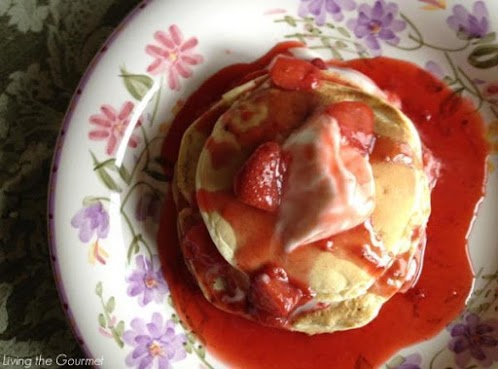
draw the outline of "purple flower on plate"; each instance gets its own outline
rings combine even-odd
[[[139,221],[144,221],[149,217],[153,219],[154,221],[158,221],[160,213],[160,201],[159,197],[155,194],[151,192],[145,192],[141,194],[141,195],[137,203],[135,211],[135,218]]]
[[[136,318],[131,321],[131,329],[124,332],[123,339],[126,344],[132,346],[133,350],[128,355],[126,359],[126,363],[128,367],[135,367],[138,369],[148,369],[153,367],[161,369],[168,369],[172,368],[171,363],[184,359],[186,356],[184,345],[186,338],[184,334],[176,334],[174,321],[168,320],[165,323],[162,315],[156,312],[152,316],[150,323],[145,323],[141,318]]]
[[[317,25],[321,25],[325,24],[327,12],[331,15],[335,21],[341,21],[345,18],[342,12],[344,10],[350,11],[355,9],[356,5],[354,0],[301,0],[299,8],[298,13],[302,18],[310,14],[315,17],[315,21]]]
[[[477,314],[468,314],[465,318],[465,322],[461,323],[456,323],[449,327],[452,338],[448,345],[449,349],[456,354],[456,362],[460,368],[466,367],[472,358],[478,361],[482,367],[490,367],[494,361],[498,361],[498,320],[493,319],[487,320],[482,320]]]
[[[425,63],[425,69],[429,72],[434,76],[439,79],[443,79],[445,76],[445,74],[441,65],[434,61],[431,60]]]
[[[473,4],[472,12],[469,12],[463,5],[459,4],[453,7],[453,14],[447,18],[447,23],[451,29],[458,33],[457,34],[459,38],[466,39],[482,38],[487,34],[489,29],[488,12],[485,3],[482,1],[478,1]]]
[[[106,238],[109,231],[109,216],[107,212],[100,201],[98,201],[86,206],[76,213],[71,220],[71,225],[75,228],[79,228],[79,239],[85,243],[90,241],[96,232],[98,238]]]
[[[381,48],[379,40],[385,41],[391,44],[398,44],[400,40],[396,33],[406,29],[406,23],[402,20],[397,18],[398,12],[398,5],[395,3],[387,3],[383,0],[377,0],[373,6],[366,4],[361,4],[358,8],[358,18],[348,20],[347,25],[354,33],[357,38],[364,39],[365,43],[376,55],[380,54]]]
[[[405,357],[401,363],[392,369],[421,369],[422,358],[420,354],[416,353]]]
[[[152,260],[142,255],[140,255],[135,258],[137,268],[125,279],[129,284],[127,291],[128,295],[134,297],[138,297],[139,306],[144,306],[153,301],[160,303],[168,291],[168,287],[163,277],[160,262],[158,256],[153,256]]]

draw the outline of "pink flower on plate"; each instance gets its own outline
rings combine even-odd
[[[91,124],[96,127],[88,133],[91,140],[107,140],[106,154],[111,155],[115,152],[117,146],[121,141],[124,136],[127,129],[130,124],[131,117],[134,106],[133,102],[127,101],[122,106],[119,112],[110,105],[102,105],[100,109],[101,113],[99,114],[92,115],[89,120]],[[128,146],[134,148],[138,147],[139,139],[136,135],[132,134],[128,141]],[[140,125],[140,119],[136,122],[133,122],[133,131]]]
[[[145,50],[147,54],[156,59],[148,66],[147,71],[154,75],[165,73],[168,75],[168,85],[173,90],[180,90],[180,82],[179,77],[187,78],[192,75],[192,71],[191,66],[199,64],[203,62],[203,57],[193,52],[198,43],[197,38],[192,37],[185,41],[181,31],[176,25],[170,25],[168,32],[160,31],[155,32],[154,39],[160,45],[147,45]]]

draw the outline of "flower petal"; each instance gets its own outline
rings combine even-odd
[[[176,71],[173,69],[175,68],[169,68],[168,79],[168,84],[170,88],[170,89],[178,91],[180,90],[180,84]]]
[[[137,283],[128,287],[127,291],[128,295],[134,297],[144,292],[145,288],[145,286]]]
[[[108,138],[110,134],[108,131],[98,130],[100,131],[90,131],[88,135],[91,140],[102,140]]]
[[[148,355],[149,356],[145,356],[140,362],[138,369],[147,369],[151,367],[152,366],[153,358],[152,356]]]
[[[494,330],[494,328],[492,326],[485,324],[478,324],[475,329],[476,334],[481,335],[495,331]]]
[[[161,48],[157,46],[153,45],[147,45],[145,49],[146,53],[151,56],[157,58],[161,58],[165,59],[168,58],[169,54],[169,51]]]
[[[154,39],[157,41],[166,48],[169,49],[174,49],[175,47],[175,45],[173,41],[170,36],[163,31],[157,31],[154,35]]]
[[[169,359],[166,357],[162,357],[161,355],[158,360],[158,369],[168,369],[169,367]]]
[[[478,315],[474,314],[468,314],[466,318],[465,319],[469,327],[474,328],[477,326],[480,321],[480,317]]]
[[[112,155],[115,151],[117,144],[117,139],[113,133],[109,138],[108,141],[106,149],[106,153],[109,155]]]
[[[141,319],[140,318],[136,318],[131,321],[130,326],[136,331],[137,335],[146,333],[146,326],[145,322]]]
[[[395,2],[391,2],[387,4],[386,4],[384,9],[384,13],[388,13],[397,14],[398,12],[398,6]]]
[[[313,0],[309,3],[308,7],[308,11],[309,9],[310,13],[316,16],[318,16],[323,13],[324,13],[323,10],[324,1],[326,0]]]
[[[467,350],[457,355],[456,356],[456,362],[458,367],[461,368],[466,368],[472,357],[471,352]]]
[[[163,317],[160,313],[156,312],[152,314],[151,323],[152,323],[161,329],[162,329],[164,323]]]
[[[148,270],[148,264],[146,260],[144,255],[140,255],[136,257],[135,262],[137,266],[137,270],[139,270],[145,272]],[[143,275],[145,275],[144,273]]]
[[[368,47],[372,50],[380,50],[380,45],[376,37],[371,35],[366,37],[365,41]]]
[[[132,148],[137,148],[140,141],[139,137],[135,135],[131,135],[129,140],[128,142],[128,146]]]
[[[449,346],[450,350],[451,350],[458,354],[466,350],[470,347],[470,344],[469,340],[465,337],[460,337],[450,341]]]
[[[486,359],[486,355],[482,349],[482,348],[476,345],[472,345],[470,348],[470,352],[473,357],[478,360],[481,361],[485,359]]]
[[[399,32],[404,30],[406,27],[406,22],[402,21],[404,20],[394,19],[390,24],[389,28],[393,31],[395,32]]]
[[[480,342],[481,346],[488,347],[494,347],[498,346],[498,339],[496,339],[489,335],[484,335],[480,337]]]
[[[97,115],[94,115],[90,116],[89,120],[91,124],[93,124],[104,127],[111,127],[112,123],[112,122],[107,119],[104,115],[99,115],[101,114]]]
[[[356,8],[356,4],[354,0],[336,0],[336,2],[343,10],[350,11],[354,10]]]
[[[111,106],[107,104],[101,106],[101,110],[104,115],[109,119],[112,121],[115,121],[117,117],[117,113],[115,109]]]
[[[381,19],[381,18],[384,13],[383,4],[384,3],[378,0],[377,0],[372,8],[371,17],[375,19]]]
[[[192,71],[185,63],[185,65],[181,63],[177,63],[176,65],[176,69],[180,76],[184,77],[182,78],[187,78],[191,76],[192,75]]]
[[[183,36],[180,30],[177,25],[172,25],[169,27],[169,31],[171,36],[174,43],[179,46],[182,44],[183,40]]]
[[[387,41],[395,39],[396,37],[394,33],[394,32],[389,29],[385,28],[383,28],[379,33],[379,38],[380,38]]]
[[[341,8],[339,6],[335,1],[336,0],[325,0],[325,10],[331,14],[336,14],[341,12]]]
[[[478,18],[487,18],[488,16],[488,12],[485,3],[482,1],[478,1],[474,3],[473,8],[473,14]]]
[[[199,64],[203,62],[203,58],[201,55],[197,54],[182,54],[181,56],[180,54],[180,59],[184,62],[191,65],[195,65]]]
[[[151,342],[153,339],[148,335],[140,335],[135,338],[135,340],[136,344],[147,347]]]
[[[354,30],[355,36],[359,38],[362,38],[368,35],[370,35],[371,32],[368,26],[359,24]]]
[[[118,117],[120,120],[124,120],[127,118],[128,118],[134,107],[134,104],[130,101],[128,101],[123,104],[118,116]]]
[[[197,38],[193,37],[192,37],[186,41],[180,48],[180,51],[185,51],[195,47],[198,43],[198,42]]]
[[[150,64],[147,68],[147,72],[152,73],[150,74],[156,75],[161,73],[164,72],[164,71],[166,64],[163,59],[159,58],[155,60],[154,61],[154,62]]]
[[[143,296],[141,300],[140,299],[140,304],[141,306],[145,306],[149,304],[153,299],[154,297],[154,291],[148,288],[144,288],[143,292]],[[154,337],[156,337],[155,335]]]

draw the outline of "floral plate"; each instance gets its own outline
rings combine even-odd
[[[49,222],[53,265],[63,303],[79,341],[90,357],[102,359],[105,368],[224,368],[198,341],[179,320],[172,306],[167,283],[163,279],[155,242],[160,207],[168,188],[169,174],[162,170],[160,148],[172,117],[186,99],[206,77],[228,64],[253,60],[281,40],[300,40],[325,58],[344,59],[385,55],[413,61],[447,82],[458,94],[473,99],[485,118],[491,149],[487,192],[470,237],[470,252],[476,272],[475,288],[465,312],[435,338],[400,352],[382,367],[393,369],[498,367],[498,188],[498,56],[498,3],[477,1],[426,0],[395,2],[391,0],[257,0],[249,1],[158,0],[144,2],[132,12],[97,55],[77,90],[61,131],[54,159],[50,189]]]

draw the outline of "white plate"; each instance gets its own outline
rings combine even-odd
[[[495,143],[490,165],[497,168],[498,122],[489,107],[498,108],[498,67],[485,65],[487,58],[498,56],[494,32],[498,27],[498,3],[440,0],[400,1],[399,8],[391,1],[378,1],[376,11],[372,10],[373,1],[335,0],[211,0],[155,1],[139,6],[113,35],[94,61],[79,86],[63,125],[54,160],[50,190],[49,219],[53,264],[62,299],[78,338],[90,358],[103,358],[104,368],[224,368],[209,353],[205,354],[192,337],[187,340],[181,324],[170,318],[174,312],[168,302],[168,288],[162,277],[156,254],[155,236],[160,204],[166,190],[165,177],[157,160],[160,146],[176,108],[206,77],[228,64],[250,61],[261,55],[279,41],[299,39],[304,34],[316,34],[305,38],[308,44],[326,57],[354,58],[361,52],[371,56],[379,54],[410,60],[440,75],[455,80],[453,87],[472,99],[477,95],[485,100],[481,109],[490,127],[489,138]],[[472,343],[458,355],[448,347],[451,336],[449,328],[430,341],[408,348],[395,357],[385,368],[411,369],[422,368],[458,368],[458,363],[467,368],[498,367],[498,326],[491,321],[498,318],[498,170],[491,170],[486,195],[470,238],[470,253],[477,273],[475,292],[471,298],[472,310],[459,318],[468,329],[459,337],[461,346]],[[150,322],[158,329],[175,331],[162,343],[168,346],[169,358],[161,362],[146,350],[135,359],[131,359],[136,348],[129,340]],[[353,26],[360,12],[374,21],[374,12],[394,15],[394,21],[377,22],[377,38],[363,35],[358,27],[354,33]],[[183,47],[178,55],[182,61],[171,70],[172,59],[160,59],[161,48],[174,47],[166,38]],[[472,347],[484,350],[485,361],[472,357]],[[480,48],[491,54],[472,58],[480,44],[492,46]],[[475,331],[477,318],[481,327],[494,328]],[[144,286],[144,278],[151,283]]]

